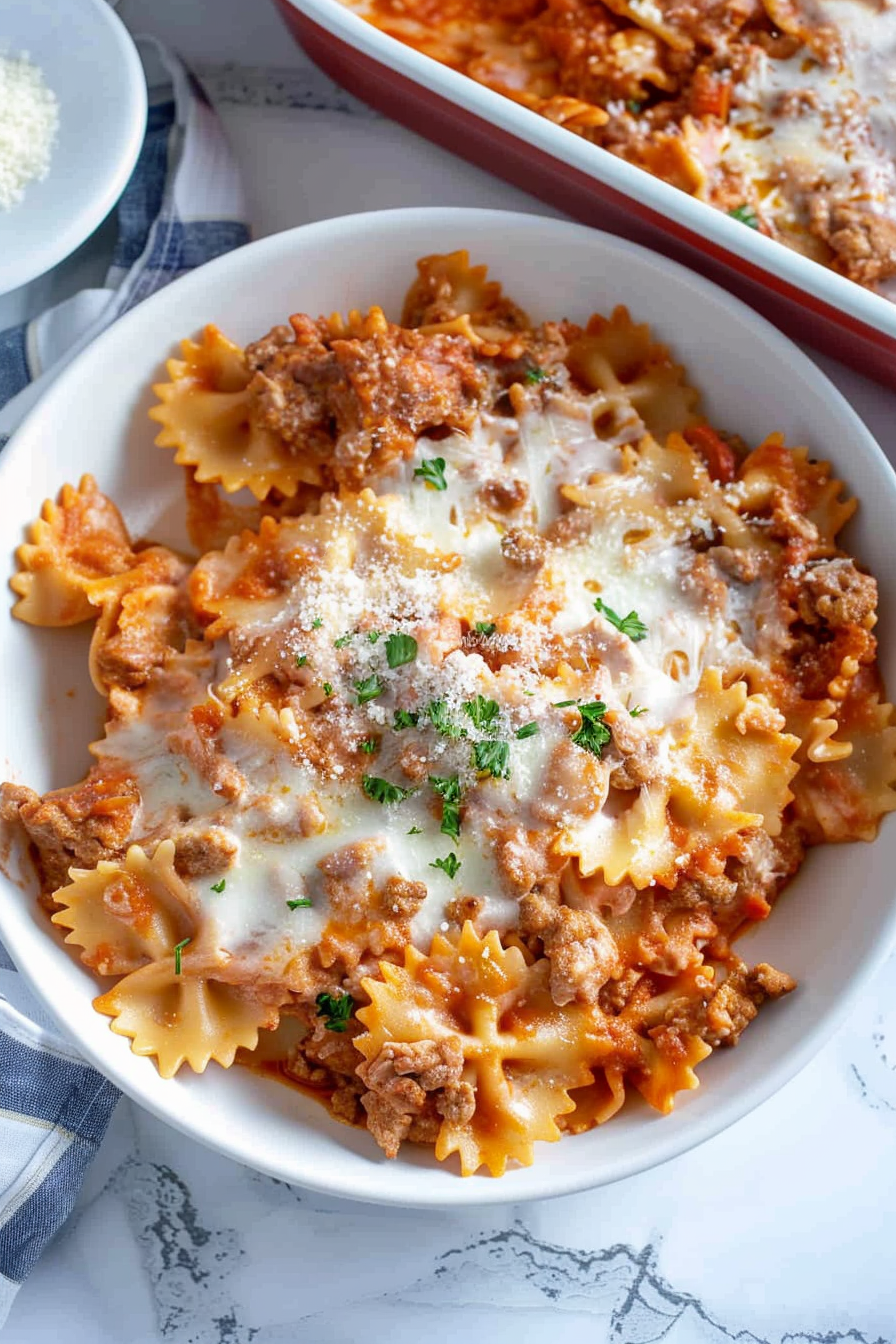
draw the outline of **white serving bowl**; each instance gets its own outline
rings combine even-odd
[[[896,508],[896,479],[880,450],[842,396],[802,353],[763,320],[720,289],[646,250],[577,225],[511,213],[457,209],[411,209],[325,221],[271,237],[222,258],[174,284],[126,316],[75,361],[34,410],[0,458],[0,515],[5,565],[44,498],[88,470],[120,506],[134,534],[185,547],[181,473],[153,442],[150,386],[180,339],[212,320],[237,341],[248,341],[298,309],[315,314],[380,303],[395,316],[419,255],[468,248],[534,316],[580,319],[623,302],[669,343],[703,393],[710,418],[754,444],[774,429],[831,461],[863,503],[847,543],[881,580],[882,663],[891,688],[896,685],[891,539]],[[701,1088],[681,1096],[673,1115],[664,1118],[632,1102],[605,1128],[537,1147],[535,1166],[492,1178],[461,1179],[451,1165],[439,1166],[427,1150],[408,1147],[389,1163],[365,1132],[342,1126],[300,1092],[237,1068],[163,1081],[91,1007],[97,982],[66,948],[23,886],[2,881],[0,935],[36,994],[94,1065],[141,1105],[203,1143],[277,1178],[332,1194],[388,1204],[443,1207],[540,1198],[597,1186],[655,1166],[713,1136],[777,1091],[826,1042],[862,986],[883,962],[896,930],[896,825],[884,823],[878,842],[815,850],[767,923],[744,940],[744,955],[770,961],[798,977],[799,991],[763,1012],[735,1051],[718,1051],[700,1068]],[[75,781],[88,766],[87,742],[99,735],[103,709],[86,676],[87,630],[41,631],[20,624],[2,615],[0,753],[4,776],[42,790]]]

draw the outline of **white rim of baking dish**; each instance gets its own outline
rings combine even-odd
[[[338,0],[284,0],[290,6],[345,43],[425,88],[504,130],[654,211],[684,225],[694,234],[716,244],[731,256],[726,264],[735,266],[738,255],[762,270],[877,331],[896,338],[896,304],[733,219],[716,209],[539,115],[380,31]]]
[[[744,1090],[723,1101],[682,1130],[672,1124],[653,1132],[636,1153],[617,1159],[611,1171],[596,1172],[585,1162],[569,1171],[554,1172],[544,1161],[496,1180],[482,1177],[462,1179],[452,1170],[444,1170],[444,1192],[416,1191],[411,1184],[392,1194],[388,1181],[373,1179],[365,1190],[356,1169],[333,1162],[322,1177],[315,1168],[285,1177],[283,1165],[259,1155],[241,1134],[215,1134],[175,1110],[176,1092],[166,1102],[152,1061],[139,1060],[140,1068],[126,1068],[122,1062],[135,1060],[123,1039],[108,1035],[109,1050],[77,1035],[74,1041],[84,1057],[128,1096],[159,1119],[211,1149],[262,1173],[323,1194],[377,1204],[421,1208],[474,1207],[557,1197],[609,1184],[659,1166],[713,1138],[765,1102],[803,1069],[843,1021],[861,992],[882,967],[896,938],[896,898],[877,932],[877,941],[841,995],[830,1002],[792,1048]],[[570,221],[496,210],[424,207],[364,213],[316,222],[266,238],[212,261],[143,302],[105,332],[70,365],[31,412],[0,457],[0,491],[7,465],[33,450],[27,430],[53,400],[64,400],[69,386],[81,378],[86,365],[102,371],[113,365],[121,334],[145,320],[145,313],[205,287],[252,255],[254,265],[267,254],[274,265],[287,259],[296,238],[322,235],[333,252],[350,247],[363,221],[386,217],[393,229],[431,217],[441,225],[455,222],[458,238],[476,221],[500,223],[512,245],[514,231],[537,227],[539,236],[561,248],[572,233],[601,238],[624,258],[629,255],[655,268],[660,284],[664,274],[675,274],[692,288],[736,311],[755,328],[757,338],[843,415],[879,475],[879,487],[896,498],[893,470],[876,441],[841,393],[811,360],[769,322],[715,284],[642,246]],[[53,940],[49,931],[30,919],[5,918],[6,903],[0,900],[0,934],[31,991],[68,1036],[70,1030],[64,1011],[39,973],[44,951],[69,958],[73,953]]]

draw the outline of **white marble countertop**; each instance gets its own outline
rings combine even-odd
[[[3,1338],[16,1344],[296,1344],[344,1344],[389,1338],[391,1344],[487,1339],[493,1344],[546,1344],[554,1339],[682,1344],[822,1344],[896,1342],[896,963],[894,957],[839,1035],[793,1083],[749,1117],[701,1148],[652,1172],[597,1192],[545,1203],[461,1213],[400,1212],[327,1201],[254,1174],[201,1148],[123,1100],[73,1216],[17,1297]],[[549,209],[340,97],[294,47],[273,10],[259,0],[122,0],[120,11],[133,30],[153,32],[205,71],[243,168],[255,235],[360,209],[437,203]],[[0,327],[103,275],[103,233],[56,274],[0,301]],[[893,444],[895,397],[829,360],[819,360],[889,451]],[[326,153],[315,129],[326,119]]]

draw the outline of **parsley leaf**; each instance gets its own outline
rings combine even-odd
[[[598,597],[594,602],[595,609],[606,617],[609,622],[622,633],[626,635],[634,642],[639,642],[647,636],[648,630],[633,609],[626,616],[621,617],[611,608]]]
[[[462,793],[458,775],[447,777],[429,776],[429,781],[437,794],[441,797],[443,805],[440,831],[455,840],[459,841],[460,819],[460,808]]]
[[[510,771],[508,767],[509,751],[509,746],[506,742],[482,741],[473,744],[473,761],[477,770],[488,774],[495,778],[509,778]]]
[[[450,879],[454,879],[461,866],[461,861],[458,860],[456,855],[453,852],[448,854],[445,858],[439,858],[429,864],[431,867],[442,870]]]
[[[423,459],[420,467],[414,469],[414,478],[422,478],[426,485],[438,491],[444,491],[448,488],[445,476],[446,459],[438,457],[433,459]]]
[[[365,754],[372,755],[377,751],[379,744],[377,737],[370,737],[359,742],[358,749]]]
[[[384,692],[384,687],[378,676],[374,675],[354,684],[359,706],[364,704],[380,696]]]
[[[413,835],[419,835],[423,833],[421,827],[413,826],[405,833],[410,836]]]
[[[414,661],[417,655],[418,647],[416,639],[409,635],[395,632],[389,635],[386,642],[386,655],[389,668],[394,669]]]
[[[211,885],[211,890],[218,894],[222,893],[225,889],[226,884],[226,880],[222,878],[217,882]]]
[[[540,730],[538,724],[534,721],[524,725],[517,730],[515,735],[518,740],[523,740],[538,734]]]
[[[476,621],[475,626],[476,632],[483,636],[487,637],[493,635],[496,630],[496,625],[494,622]]]
[[[340,649],[346,647],[351,641],[353,637],[352,633],[348,632],[337,638],[333,642],[335,648]]]
[[[313,619],[311,626],[312,629],[320,629],[323,624],[322,618],[318,617]]]
[[[300,668],[306,665],[308,660],[305,654],[296,655],[295,660],[295,664],[296,668]]]
[[[299,898],[297,899],[287,900],[286,904],[289,909],[293,911],[299,908],[312,908],[312,901],[308,898]]]
[[[743,204],[728,211],[729,216],[755,230],[759,230],[759,220],[754,210],[748,204]]]
[[[187,937],[174,946],[175,975],[181,975],[182,971],[182,950],[191,942],[191,938]]]
[[[475,727],[484,733],[493,734],[496,730],[495,721],[501,709],[496,701],[486,698],[479,694],[472,700],[463,703],[463,711],[472,721]]]
[[[525,383],[532,385],[542,383],[548,376],[547,371],[538,366],[528,369],[524,379]]]
[[[607,707],[602,701],[578,705],[582,721],[579,729],[571,735],[571,740],[577,745],[601,758],[602,749],[611,739],[610,729],[602,722]]]
[[[411,712],[401,709],[394,711],[393,724],[393,729],[397,731],[416,726],[420,715],[416,712]]]
[[[384,805],[399,803],[415,792],[413,788],[407,789],[393,784],[382,778],[363,774],[362,779],[362,788],[367,797]]]
[[[345,1031],[354,1009],[354,1001],[351,995],[340,993],[334,995],[324,992],[316,996],[317,1016],[326,1019],[324,1024],[326,1029],[340,1033]]]
[[[381,635],[381,632],[376,630],[372,630],[367,633],[368,640],[371,644],[375,644],[379,639]]]
[[[632,708],[629,711],[630,716],[635,718],[647,712],[646,707],[636,705]]]
[[[330,697],[333,692],[333,687],[331,683],[324,681],[322,688],[324,693],[326,697]]]
[[[464,729],[453,724],[448,716],[447,705],[445,699],[436,699],[429,702],[425,711],[436,731],[440,734],[454,740],[467,736]]]

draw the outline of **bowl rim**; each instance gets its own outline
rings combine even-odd
[[[896,897],[892,899],[873,946],[840,993],[814,1018],[796,1044],[744,1086],[681,1129],[670,1123],[630,1155],[616,1158],[612,1170],[591,1170],[586,1162],[567,1171],[553,1171],[545,1160],[499,1179],[461,1180],[454,1171],[436,1167],[426,1175],[444,1175],[444,1186],[435,1194],[423,1180],[421,1190],[390,1191],[387,1174],[376,1190],[354,1189],[350,1165],[333,1161],[323,1178],[313,1170],[286,1178],[282,1166],[253,1151],[241,1135],[211,1134],[177,1113],[175,1087],[167,1095],[151,1061],[133,1078],[119,1064],[116,1050],[105,1052],[68,1026],[63,1003],[57,1002],[20,946],[29,936],[17,902],[0,902],[0,935],[30,991],[90,1064],[147,1111],[203,1145],[253,1169],[317,1193],[374,1204],[426,1209],[487,1206],[557,1197],[607,1185],[658,1166],[704,1143],[756,1109],[802,1070],[843,1022],[861,992],[882,967],[896,938]],[[25,418],[0,456],[0,492],[11,464],[30,451],[30,437],[41,421],[82,377],[85,367],[104,358],[125,331],[136,330],[152,315],[170,306],[175,330],[178,300],[237,276],[290,254],[297,239],[326,239],[328,249],[337,251],[340,244],[386,218],[392,231],[431,220],[455,225],[459,239],[480,224],[535,231],[547,243],[574,235],[651,265],[657,273],[674,274],[706,296],[729,305],[751,324],[765,345],[778,349],[831,406],[850,422],[861,454],[885,467],[889,491],[896,506],[896,475],[869,430],[829,378],[794,343],[746,305],[719,286],[644,247],[575,223],[520,212],[462,207],[413,207],[367,212],[318,221],[280,232],[224,255],[172,283],[123,316],[75,358]],[[46,938],[48,957],[71,955],[59,942]]]
[[[122,70],[126,72],[127,96],[115,111],[126,131],[117,162],[108,166],[103,174],[97,174],[97,186],[73,220],[64,221],[27,249],[23,263],[6,265],[0,260],[0,297],[35,280],[65,260],[90,237],[118,202],[136,165],[144,141],[148,111],[148,94],[142,64],[133,38],[120,17],[106,0],[77,0],[85,15],[90,14],[97,31],[104,28],[115,47]]]

